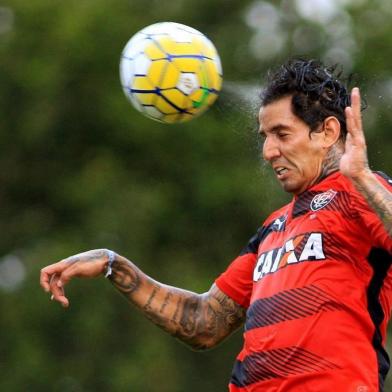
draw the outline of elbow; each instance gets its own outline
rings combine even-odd
[[[200,336],[186,341],[182,340],[192,351],[201,352],[209,350],[215,347],[219,344],[219,340],[212,336]]]

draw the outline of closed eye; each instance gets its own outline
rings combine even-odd
[[[289,133],[285,132],[277,132],[277,136],[281,139],[284,139],[289,136]]]

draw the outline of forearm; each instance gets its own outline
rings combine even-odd
[[[381,219],[389,235],[392,236],[392,193],[380,183],[373,173],[369,170],[362,175],[352,180],[355,186],[364,197],[368,203]]]
[[[109,278],[115,287],[150,320],[170,334],[178,338],[195,349],[205,349],[215,345],[241,324],[238,318],[239,309],[217,290],[212,290],[212,293],[199,294],[165,285],[155,281],[146,275],[132,263],[126,259],[117,255],[112,267],[112,273]],[[243,316],[241,309],[240,320]]]

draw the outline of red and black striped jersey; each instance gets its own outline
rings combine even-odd
[[[239,304],[247,308],[247,314],[244,332],[244,345],[236,360],[230,382],[230,391],[297,392],[307,392],[330,391],[332,387],[335,392],[382,391],[384,380],[389,368],[389,358],[384,348],[387,323],[389,319],[392,305],[392,241],[381,221],[348,179],[336,171],[271,215],[241,253],[216,281],[218,287]],[[378,172],[377,177],[384,186],[392,191],[392,180]]]

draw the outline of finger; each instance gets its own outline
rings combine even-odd
[[[67,268],[67,265],[61,261],[60,262],[50,265],[42,269],[40,275],[40,284],[43,289],[47,292],[51,291],[50,290],[50,280],[53,275],[60,273],[66,268]]]
[[[352,107],[349,107],[349,106],[345,108],[345,112],[346,122],[347,131],[351,134],[354,127],[355,126],[353,116],[353,111]]]
[[[359,88],[355,87],[352,91],[351,96],[351,104],[352,112],[351,110],[352,118],[352,132],[358,134],[362,133],[362,127],[361,106],[361,100]]]
[[[64,289],[61,287],[59,287],[57,283],[58,283],[59,277],[58,275],[53,275],[50,281],[50,290],[52,294],[51,299],[56,301],[60,303],[63,307],[67,307],[69,306],[69,302],[65,295]]]
[[[43,288],[45,292],[49,292],[50,290],[49,279],[50,281],[50,275],[46,272],[42,270],[41,269],[40,278],[40,284],[42,288]]]
[[[55,299],[56,301],[58,297],[63,296],[64,292],[62,288],[58,287],[57,283],[59,278],[59,276],[55,274],[53,275],[52,275],[49,283],[50,285],[51,299],[53,300]]]
[[[352,90],[351,95],[351,107],[353,108],[355,115],[360,115],[361,111],[361,105],[360,92],[358,87],[354,87]]]
[[[361,112],[361,102],[359,90],[358,88],[353,88],[351,95],[351,106],[346,107],[345,110],[346,124],[348,135],[352,136],[353,140],[352,140],[354,144],[365,144],[365,137],[363,132]]]
[[[74,277],[80,276],[79,275],[80,271],[80,267],[76,264],[72,265],[71,265],[62,272],[59,276],[57,283],[57,287],[62,288]]]
[[[66,269],[73,263],[80,260],[74,257],[69,257],[58,262],[50,265],[46,267],[41,270],[40,279],[40,283],[42,287],[46,292],[50,292],[50,287],[49,282],[51,278],[52,275],[56,274],[60,274]]]

